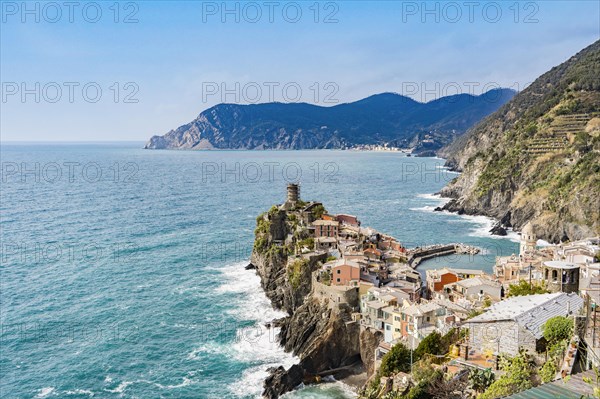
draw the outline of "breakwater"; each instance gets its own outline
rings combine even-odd
[[[415,268],[424,260],[425,260],[440,256],[446,256],[454,254],[469,254],[473,255],[480,252],[479,248],[460,243],[453,243],[451,244],[439,244],[422,247],[416,247],[407,251],[408,256],[407,261],[410,267]]]

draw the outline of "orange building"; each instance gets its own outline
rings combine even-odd
[[[427,288],[430,293],[442,291],[446,284],[454,283],[461,280],[461,279],[456,272],[448,268],[444,268],[439,270],[427,270],[426,272]]]

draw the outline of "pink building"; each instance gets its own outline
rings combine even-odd
[[[343,259],[338,259],[333,265],[331,269],[332,271],[332,276],[331,285],[350,285],[354,283],[358,284],[360,277],[360,266],[357,262],[350,261]]]

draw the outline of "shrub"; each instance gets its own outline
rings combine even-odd
[[[540,294],[549,293],[549,291],[545,289],[542,285],[530,284],[527,280],[522,280],[515,284],[510,284],[509,287],[507,296],[519,296],[536,294]]]
[[[551,382],[555,377],[557,373],[557,368],[556,361],[553,357],[544,364],[540,371],[540,375],[542,382],[547,383],[547,382]]]
[[[302,278],[304,271],[303,269],[308,265],[307,261],[303,259],[295,259],[288,267],[287,273],[288,275],[288,279],[291,285],[296,290],[300,285],[302,281]]]
[[[477,392],[484,392],[495,380],[495,375],[491,369],[482,370],[478,369],[470,369],[468,378],[471,387]]]
[[[557,316],[549,319],[544,325],[542,329],[544,337],[549,344],[552,345],[557,343],[560,341],[570,339],[573,332],[573,319],[561,316]]]
[[[495,399],[514,394],[532,387],[531,377],[532,373],[528,360],[525,354],[521,353],[513,358],[503,358],[501,361],[501,367],[506,373],[492,383],[478,399]]]

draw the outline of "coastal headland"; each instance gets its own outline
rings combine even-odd
[[[357,217],[352,215],[331,215],[320,202],[305,202],[300,199],[299,185],[289,184],[285,202],[258,216],[250,268],[254,268],[260,277],[262,287],[275,308],[286,311],[288,316],[272,322],[269,326],[281,328],[278,337],[280,345],[300,358],[299,363],[286,370],[282,367],[270,369],[270,376],[265,380],[263,397],[276,398],[301,384],[316,383],[330,375],[338,379],[350,376],[349,381],[355,386],[364,384],[373,374],[377,360],[374,353],[386,337],[376,325],[382,322],[380,314],[367,315],[369,304],[363,303],[365,295],[389,295],[396,304],[404,302],[417,303],[426,292],[420,274],[414,270],[422,260],[458,253],[476,254],[480,249],[459,243],[443,244],[406,248],[395,238],[369,227],[363,227]]]

